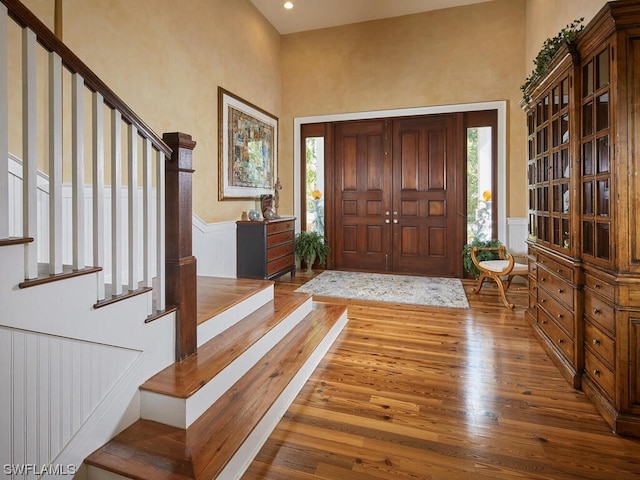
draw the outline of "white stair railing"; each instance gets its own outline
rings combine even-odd
[[[164,164],[171,153],[170,148],[83,63],[17,0],[0,0],[0,241],[12,237],[27,237],[34,240],[25,244],[25,285],[43,278],[74,272],[97,271],[96,305],[121,295],[157,287],[155,307],[149,294],[149,314],[165,309],[164,276],[165,229],[164,212]],[[21,182],[21,212],[12,212],[9,185],[10,157],[19,159],[22,165]],[[9,128],[9,118],[22,118],[22,129],[19,135]],[[14,215],[22,215],[22,230],[16,232],[10,219]],[[63,112],[70,112],[71,132],[65,132]],[[71,207],[69,213],[64,200],[64,189],[71,189]],[[46,191],[47,205],[38,200],[38,188]],[[85,115],[85,98],[91,98],[91,115]],[[42,179],[46,179],[46,187],[42,189]],[[20,97],[23,102],[9,101]]]

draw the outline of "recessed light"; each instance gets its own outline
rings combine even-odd
[[[294,5],[292,1],[286,1],[285,3],[284,1],[283,7],[286,9],[291,9],[295,6]]]

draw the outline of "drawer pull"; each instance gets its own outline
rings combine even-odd
[[[544,325],[547,324],[546,320],[540,320],[540,323]]]
[[[564,272],[562,271],[564,270],[560,269],[555,270],[557,271],[557,273],[561,274]]]
[[[564,292],[564,290],[562,289],[558,289],[558,293],[561,294],[565,293]]]
[[[558,344],[562,345],[564,342],[564,340],[562,339],[558,339]]]
[[[593,371],[593,375],[596,376],[600,376],[600,371],[598,369],[594,369]]]
[[[541,282],[543,282],[543,283],[547,281],[546,277],[541,277]]]
[[[601,343],[598,339],[594,338],[592,341],[593,344],[597,346],[601,344]]]
[[[594,284],[594,289],[601,289],[601,286],[598,284]]]
[[[598,315],[601,313],[601,310],[600,310],[596,308],[593,309],[593,314]]]
[[[561,313],[557,314],[557,318],[560,319],[564,318],[563,317],[563,314],[559,314]]]
[[[546,301],[547,300],[543,298],[541,301],[541,303],[545,303]]]

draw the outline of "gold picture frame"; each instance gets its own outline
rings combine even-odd
[[[277,175],[278,129],[278,118],[262,109],[246,101],[221,87],[218,87],[219,156],[219,200],[237,200],[256,199],[265,194],[273,194]]]

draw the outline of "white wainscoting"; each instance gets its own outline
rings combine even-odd
[[[517,255],[527,254],[527,247],[526,242],[528,231],[528,225],[527,218],[509,217],[511,218],[507,218],[507,241],[506,246],[510,253]]]
[[[197,260],[197,267],[198,275],[235,278],[237,273],[236,264],[236,223],[232,221],[208,224],[194,214],[193,219],[193,253]],[[527,250],[525,241],[527,237],[527,218],[512,217],[507,219],[507,228],[506,243],[508,250],[514,254],[525,254]]]
[[[46,465],[53,464],[81,428],[115,388],[127,371],[133,366],[140,355],[139,351],[21,330],[0,327],[0,355],[2,367],[0,371],[2,416],[2,425],[0,441],[0,464],[23,465],[27,464]]]
[[[197,260],[197,275],[233,278],[237,276],[236,259],[236,225],[234,221],[207,224],[194,213],[193,218],[193,254]]]

